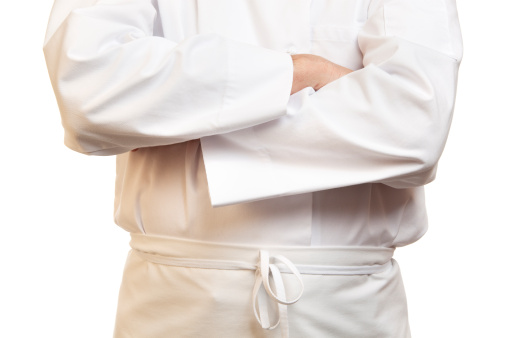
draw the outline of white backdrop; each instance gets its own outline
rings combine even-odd
[[[90,157],[73,152],[63,147],[63,130],[43,59],[42,42],[52,0],[26,0],[22,1],[3,1],[0,5],[0,25],[2,37],[0,44],[0,133],[2,148],[0,175],[0,337],[45,337],[58,338],[81,337],[111,337],[122,270],[128,247],[128,234],[113,224],[114,157]],[[507,5],[497,0],[469,1],[457,0],[465,45],[454,122],[445,152],[440,162],[437,180],[426,187],[431,230],[418,242],[405,248],[399,248],[395,255],[401,266],[408,297],[413,338],[436,338],[507,337],[507,295],[506,250],[507,222],[504,216],[507,207],[506,160],[507,134],[504,129],[507,119],[506,20]]]

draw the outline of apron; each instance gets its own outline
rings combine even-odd
[[[394,249],[378,247],[353,247],[255,246],[217,243],[132,233],[131,250],[128,256],[120,291],[114,338],[139,337],[145,338],[186,337],[376,337],[403,338],[410,337],[405,294],[398,264],[392,257]]]

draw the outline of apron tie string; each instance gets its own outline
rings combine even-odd
[[[270,256],[268,251],[264,250],[260,250],[259,256],[259,263],[256,270],[256,277],[252,297],[253,308],[257,320],[263,329],[271,330],[276,328],[281,323],[282,337],[289,337],[288,317],[287,306],[296,303],[301,297],[304,291],[304,287],[301,275],[297,268],[290,260],[283,256],[279,255]],[[297,279],[300,285],[300,291],[297,297],[291,300],[287,300],[285,288],[280,270],[276,264],[273,263],[277,260],[282,262]],[[269,318],[267,294],[276,304],[278,319],[276,323],[272,326]],[[270,275],[274,283],[274,288],[272,288],[270,281]],[[264,293],[260,289],[261,283],[264,288]]]

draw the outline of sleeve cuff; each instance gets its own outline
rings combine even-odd
[[[268,150],[258,137],[255,126],[228,133],[202,138],[201,143],[211,202],[212,206],[216,207],[248,202],[292,194],[305,192],[292,190],[287,184],[290,174],[282,169],[273,161]],[[291,96],[286,108],[288,116],[291,111],[298,110],[303,104],[304,100],[315,92],[310,86]]]

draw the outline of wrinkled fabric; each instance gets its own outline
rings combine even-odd
[[[374,182],[378,182],[400,189],[417,187],[432,181],[449,131],[456,92],[456,81],[461,52],[452,2],[440,0],[420,1],[387,0],[369,5],[367,12],[361,5],[365,2],[353,1],[342,7],[342,1],[314,1],[315,6],[322,3],[326,15],[322,14],[312,26],[313,35],[310,49],[301,52],[321,55],[341,65],[350,67],[356,71],[325,86],[315,93],[311,88],[292,95],[285,115],[273,121],[234,132],[203,138],[203,146],[212,202],[215,206],[276,196],[282,196]],[[360,20],[367,16],[365,23]]]
[[[337,245],[400,246],[415,241],[423,235],[427,228],[427,219],[424,203],[424,192],[422,188],[397,189],[381,184],[366,184],[315,192],[212,208],[207,186],[206,170],[198,140],[168,146],[142,148],[117,157],[117,168],[115,210],[115,222],[130,232],[168,236],[226,243],[289,245]]]
[[[451,121],[459,62],[462,54],[461,39],[454,0],[406,1],[393,0],[357,1],[344,0],[284,1],[98,1],[56,1],[48,27],[44,51],[62,116],[66,146],[86,154],[107,155],[118,154],[115,221],[127,231],[229,242],[317,245],[367,245],[402,246],[422,237],[427,226],[422,185],[433,180]],[[311,87],[289,96],[292,77],[291,53],[313,53],[356,71],[323,87],[316,93]],[[203,143],[204,162],[201,151],[198,139]],[[141,148],[136,154],[127,150]]]
[[[61,114],[66,147],[86,155],[117,155],[114,221],[128,232],[210,242],[260,246],[361,246],[396,247],[413,243],[425,233],[427,225],[423,185],[433,181],[449,130],[455,101],[458,70],[462,56],[462,43],[455,0],[55,0],[43,48]],[[127,337],[155,337],[163,332],[181,332],[193,336],[206,335],[208,328],[218,336],[263,336],[251,325],[252,315],[224,331],[224,321],[248,308],[251,272],[229,272],[159,266],[130,254],[126,267],[119,304],[119,319]],[[399,269],[395,266],[381,277],[310,277],[308,295],[290,311],[300,311],[299,321],[289,323],[300,336],[322,336],[344,336],[409,337],[408,325],[394,318],[407,318]],[[307,87],[290,96],[293,73],[291,54],[317,54],[355,71],[316,90]],[[149,327],[156,331],[149,334],[129,334]],[[319,294],[320,288],[330,288],[333,298]],[[191,294],[201,294],[194,310],[187,305],[195,301]],[[183,319],[162,322],[170,316]],[[344,318],[337,324],[330,324],[334,318]],[[198,283],[189,283],[189,273]],[[222,304],[236,302],[225,310]]]
[[[263,330],[253,314],[252,289],[258,272],[241,266],[255,261],[259,251],[253,246],[228,245],[224,246],[202,242],[134,235],[131,242],[132,250],[128,256],[121,288],[114,338],[137,337],[274,337],[282,337],[283,320],[274,330]],[[393,251],[385,248],[357,247],[351,248],[294,247],[263,247],[274,255],[280,254],[297,265],[301,263],[308,267],[319,264],[324,271],[329,264],[347,265],[352,264],[370,265],[387,261],[390,267],[384,271],[372,274],[344,275],[301,273],[304,291],[298,302],[287,306],[288,331],[291,337],[404,338],[410,337],[404,289],[397,261],[389,258]],[[301,287],[295,275],[291,273],[281,273],[287,299],[291,299],[298,295]],[[277,311],[271,306],[268,315],[271,324],[277,321]],[[177,262],[163,263],[168,254]],[[146,249],[153,258],[145,259]],[[235,267],[231,268],[226,265],[230,260]],[[206,255],[209,250],[211,257]]]

